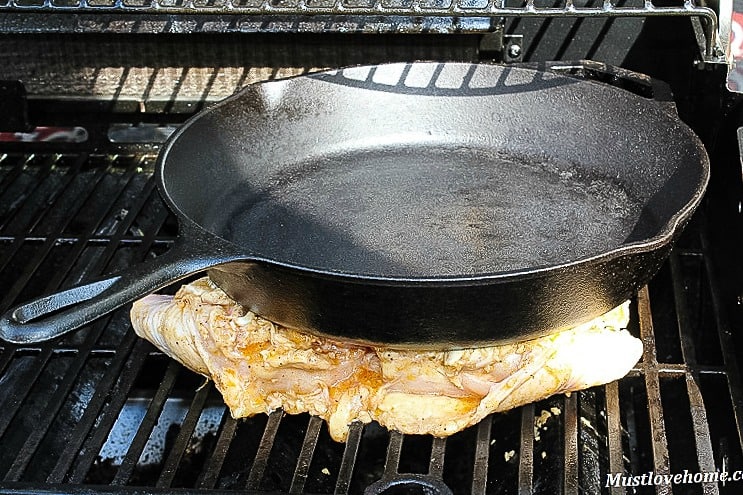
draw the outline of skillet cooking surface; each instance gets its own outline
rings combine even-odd
[[[620,182],[562,163],[524,158],[472,147],[431,145],[426,142],[322,156],[286,167],[293,173],[266,181],[260,193],[253,193],[249,184],[240,184],[206,216],[205,227],[240,245],[249,246],[254,253],[317,269],[364,274],[383,273],[399,277],[460,276],[507,271],[557,264],[606,252],[623,243],[650,237],[658,228],[647,211],[643,214],[640,201],[633,197]],[[223,207],[231,203],[228,213]]]
[[[181,217],[240,248],[246,257],[321,273],[390,280],[459,279],[490,277],[555,268],[607,255],[635,243],[641,249],[668,236],[698,194],[703,171],[698,165],[698,148],[676,116],[657,103],[607,86],[529,70],[485,65],[417,63],[353,69],[255,85],[205,112],[174,135],[161,158],[162,192]]]

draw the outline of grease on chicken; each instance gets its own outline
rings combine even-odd
[[[583,389],[615,380],[625,375],[638,360],[642,352],[642,342],[624,330],[629,318],[628,302],[588,323],[560,333],[520,343],[442,352],[395,350],[354,344],[307,334],[277,325],[243,309],[205,277],[181,288],[175,296],[149,295],[134,303],[130,314],[136,333],[185,366],[213,380],[235,419],[282,408],[288,413],[308,412],[327,420],[331,437],[344,442],[350,423],[376,421],[385,426],[405,433],[447,436],[478,422],[491,413],[506,410],[559,393]]]

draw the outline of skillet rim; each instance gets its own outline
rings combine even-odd
[[[599,81],[577,78],[547,70],[507,65],[491,62],[464,62],[418,60],[409,62],[392,62],[377,64],[357,64],[273,80],[261,81],[247,85],[189,118],[168,137],[157,157],[155,173],[158,191],[168,206],[179,218],[179,238],[184,230],[191,231],[197,230],[229,246],[241,255],[233,261],[259,262],[313,276],[349,283],[402,286],[435,286],[486,285],[520,279],[533,278],[580,266],[606,263],[612,260],[636,254],[648,253],[661,249],[674,241],[702,201],[710,179],[710,159],[703,144],[694,131],[663,103]],[[653,237],[620,245],[610,250],[564,262],[503,271],[464,275],[414,276],[387,276],[329,270],[291,263],[261,255],[250,254],[241,246],[208,230],[185,214],[169,194],[164,179],[163,172],[169,153],[185,132],[204,117],[241,98],[256,87],[284,83],[296,79],[316,77],[349,69],[372,68],[397,65],[412,65],[416,64],[443,64],[457,66],[488,66],[538,74],[546,74],[553,78],[569,81],[573,84],[588,84],[597,85],[612,91],[620,92],[627,98],[641,101],[662,115],[675,121],[679,128],[677,133],[686,135],[699,153],[700,181],[695,186],[694,192],[684,206],[668,219]]]

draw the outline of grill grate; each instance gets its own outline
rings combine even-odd
[[[625,493],[625,488],[606,488],[607,473],[679,473],[743,468],[740,425],[743,402],[730,325],[718,283],[703,217],[697,217],[660,273],[635,299],[630,330],[644,340],[643,361],[623,380],[568,396],[559,396],[494,416],[446,440],[388,432],[377,425],[353,425],[346,445],[332,442],[322,421],[305,415],[287,416],[280,412],[243,420],[232,420],[215,389],[132,334],[125,308],[53,343],[24,346],[2,344],[0,351],[0,491],[7,493],[84,493],[92,487],[101,493],[165,493],[175,487],[186,493],[276,492],[301,493],[403,493],[416,485],[421,491],[523,494],[547,490],[551,493]],[[153,178],[154,153],[111,154],[43,152],[0,154],[0,285],[4,288],[0,310],[44,291],[56,290],[108,271],[120,269],[166,250],[176,236],[176,224],[158,196]],[[740,485],[708,483],[679,487],[640,487],[637,493],[734,493]]]

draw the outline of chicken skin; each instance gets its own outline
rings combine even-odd
[[[478,422],[491,413],[507,410],[560,393],[580,390],[621,378],[636,364],[642,353],[642,343],[625,329],[629,318],[628,302],[590,322],[560,333],[520,343],[441,352],[402,350],[360,345],[307,334],[275,324],[243,309],[205,277],[181,287],[175,296],[148,295],[133,304],[131,318],[136,333],[188,368],[214,381],[233,417],[240,418],[281,409],[290,414],[308,412],[327,421],[331,437],[338,441],[345,441],[351,422],[376,422],[403,433],[448,436]]]

